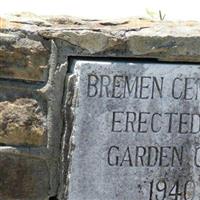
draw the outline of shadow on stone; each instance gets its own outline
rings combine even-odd
[[[52,196],[54,197],[50,197],[49,200],[58,200],[57,197],[58,196]]]

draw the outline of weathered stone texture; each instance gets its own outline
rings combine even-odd
[[[10,145],[36,146],[46,145],[46,137],[45,118],[36,100],[30,99],[26,99],[22,98],[12,102],[6,101],[0,102],[0,143]]]
[[[80,19],[67,16],[53,17],[41,17],[28,13],[19,14],[0,17],[0,74],[1,84],[0,119],[0,168],[0,199],[11,200],[46,200],[48,196],[58,196],[59,200],[66,199],[67,193],[68,181],[66,177],[69,164],[69,159],[66,154],[69,149],[69,138],[70,132],[63,127],[63,96],[65,87],[64,82],[67,71],[71,73],[73,70],[68,68],[68,63],[71,63],[71,57],[85,57],[96,58],[100,57],[115,58],[148,58],[172,62],[174,61],[200,63],[200,23],[192,21],[186,22],[154,21],[140,18],[136,19],[113,20],[109,21],[105,20],[94,20]],[[68,129],[73,127],[71,118],[75,116],[67,116],[65,122]],[[48,107],[44,110],[38,105],[43,105],[43,103]],[[11,146],[9,151],[5,151],[4,146]],[[92,109],[90,104],[88,104],[88,109]],[[67,111],[67,115],[72,115],[72,113]],[[86,173],[81,168],[80,173]],[[31,98],[36,97],[39,102]],[[69,110],[74,110],[70,106]],[[95,126],[91,126],[92,131]],[[87,173],[91,175],[91,170]],[[61,176],[62,181],[58,181]],[[40,157],[45,160],[39,160]],[[98,105],[93,108],[97,109]],[[70,94],[66,94],[71,98]],[[29,156],[30,153],[30,158],[23,155]],[[94,196],[96,199],[96,192]]]
[[[165,61],[199,62],[200,48],[200,26],[199,22],[191,21],[185,22],[153,21],[146,19],[135,19],[133,18],[115,21],[97,20],[90,20],[74,18],[68,16],[54,17],[41,17],[31,14],[18,14],[0,19],[1,23],[1,54],[3,54],[1,64],[1,76],[15,77],[20,78],[20,75],[27,79],[41,80],[42,74],[42,69],[46,67],[49,53],[44,44],[47,40],[56,39],[60,39],[76,50],[71,54],[68,47],[69,54],[66,56],[75,55],[78,51],[81,56],[102,56],[139,57],[154,58]],[[10,59],[5,60],[6,57]]]
[[[190,180],[194,186],[180,192],[182,196],[187,193],[188,199],[192,199],[196,200],[200,198],[200,185],[198,180],[200,170],[199,159],[199,153],[194,149],[200,149],[200,142],[199,138],[200,130],[200,114],[199,104],[200,96],[199,92],[200,86],[199,65],[140,62],[85,60],[78,59],[73,62],[72,67],[77,80],[74,84],[77,90],[76,105],[71,108],[74,117],[73,128],[71,128],[71,144],[68,156],[70,161],[68,173],[68,182],[66,196],[65,200],[80,200],[84,199],[91,200],[120,200],[124,199],[129,200],[152,200],[157,199],[158,193],[155,188],[149,190],[152,181],[158,182],[162,179],[163,185],[167,184],[170,189],[176,181],[184,185]],[[172,199],[170,194],[165,193],[167,200]],[[169,114],[177,116],[169,120]],[[183,82],[190,77],[190,83]],[[173,151],[177,151],[178,158],[174,155]],[[156,90],[154,80],[156,80],[158,88]],[[68,105],[68,96],[66,99],[66,108]],[[178,79],[180,84],[175,84]],[[65,113],[69,116],[69,110]],[[154,118],[157,114],[158,118]]]
[[[45,161],[33,158],[24,157],[13,155],[0,154],[0,200],[18,200],[16,199],[24,200],[43,200],[47,199],[48,195],[49,183],[49,178],[48,169]]]
[[[28,38],[24,33],[16,31],[18,32],[10,32],[0,33],[0,77],[15,78],[19,79],[40,80],[44,80],[45,76],[45,70],[47,70],[47,66],[49,57],[49,53],[47,48],[42,44],[42,39],[39,41],[35,39]]]

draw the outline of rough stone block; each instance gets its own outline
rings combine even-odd
[[[30,80],[42,81],[46,80],[47,67],[48,63],[49,55],[48,49],[43,45],[42,40],[37,40],[30,38],[26,37],[23,33],[17,32],[9,33],[0,33],[0,39],[1,37],[0,44],[0,77],[7,78],[23,79]]]
[[[19,99],[18,99],[13,102],[5,101],[0,102],[0,143],[8,145],[13,145],[34,146],[38,146],[45,145],[46,143],[46,134],[45,121],[45,117],[40,108],[36,100],[32,99],[28,99],[23,98]]]
[[[47,166],[45,161],[33,158],[23,157],[12,155],[8,155],[4,154],[0,154],[0,200],[18,200],[16,199],[24,200],[46,200],[48,196],[49,182],[49,175]]]

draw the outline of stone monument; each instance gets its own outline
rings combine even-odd
[[[127,199],[141,200],[166,199],[199,199],[200,195],[199,180],[198,181],[200,162],[199,156],[200,148],[200,142],[198,134],[200,130],[200,116],[199,112],[200,86],[199,65],[154,63],[115,61],[82,61],[78,60],[73,62],[74,74],[76,75],[77,101],[74,113],[75,118],[71,136],[70,160],[68,200],[79,200],[84,199],[93,200],[104,199],[108,200]]]
[[[196,22],[162,22],[143,19],[131,19],[115,21],[92,20],[73,18],[68,16],[54,17],[41,17],[28,13],[0,17],[0,171],[0,199],[9,200],[183,200],[200,200],[200,184],[199,180],[200,170],[200,112],[199,108],[200,94],[200,24]]]

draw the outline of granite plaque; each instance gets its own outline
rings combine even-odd
[[[187,64],[143,63],[139,62],[103,61],[86,61],[76,60],[73,64],[74,73],[77,78],[76,87],[78,88],[77,103],[75,109],[75,116],[71,139],[73,147],[70,152],[71,158],[68,177],[69,177],[68,200],[200,200],[200,194],[200,75],[200,66]]]

